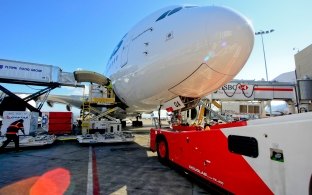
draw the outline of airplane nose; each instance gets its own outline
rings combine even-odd
[[[207,53],[204,54],[203,58],[203,62],[207,64],[211,69],[217,72],[222,74],[235,76],[242,68],[246,62],[252,50],[254,42],[254,32],[252,27],[249,21],[245,17],[238,13],[230,9],[222,7],[214,7],[213,9],[210,7],[205,7],[212,10],[207,10],[207,15],[205,19],[207,37],[206,35],[207,47]]]
[[[193,69],[191,73],[179,83],[173,87],[169,89],[170,92],[188,97],[201,97],[216,90],[226,83],[233,79],[236,74],[242,69],[250,55],[254,42],[254,31],[247,19],[238,13],[230,9],[222,7],[208,6],[210,7],[201,7],[196,10],[198,14],[196,20],[198,37],[202,41],[196,46],[192,54],[200,61],[195,63],[196,70]]]

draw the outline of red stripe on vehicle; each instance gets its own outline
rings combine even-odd
[[[265,88],[255,87],[254,90],[257,91],[293,91],[293,89],[291,88]]]
[[[173,108],[171,107],[167,108],[166,107],[166,111],[169,112],[173,112]]]

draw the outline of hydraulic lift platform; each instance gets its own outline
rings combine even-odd
[[[82,129],[82,135],[78,135],[77,138],[78,142],[84,144],[107,143],[121,143],[132,142],[134,141],[134,137],[131,132],[122,130],[122,124],[120,120],[111,115],[120,109],[117,104],[115,100],[115,95],[112,88],[106,83],[105,85],[91,84],[89,88],[90,89],[89,96],[83,104],[81,109]]]

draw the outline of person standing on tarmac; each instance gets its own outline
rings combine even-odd
[[[24,135],[25,135],[23,123],[25,121],[22,119],[16,121],[11,124],[10,125],[7,129],[6,136],[7,140],[3,142],[3,144],[0,149],[1,150],[2,150],[12,141],[14,141],[15,145],[15,149],[18,153],[19,149],[19,140],[18,131],[21,130]]]

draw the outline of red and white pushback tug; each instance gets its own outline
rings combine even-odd
[[[231,193],[238,194],[312,194],[312,117],[312,112],[292,115],[248,121],[235,122],[226,124],[221,124],[210,127],[210,130],[204,130],[200,127],[188,126],[174,126],[173,129],[151,129],[150,134],[150,147],[153,152],[157,151],[159,160],[163,162],[169,161],[180,166],[188,172],[196,175],[208,182],[212,183]]]

